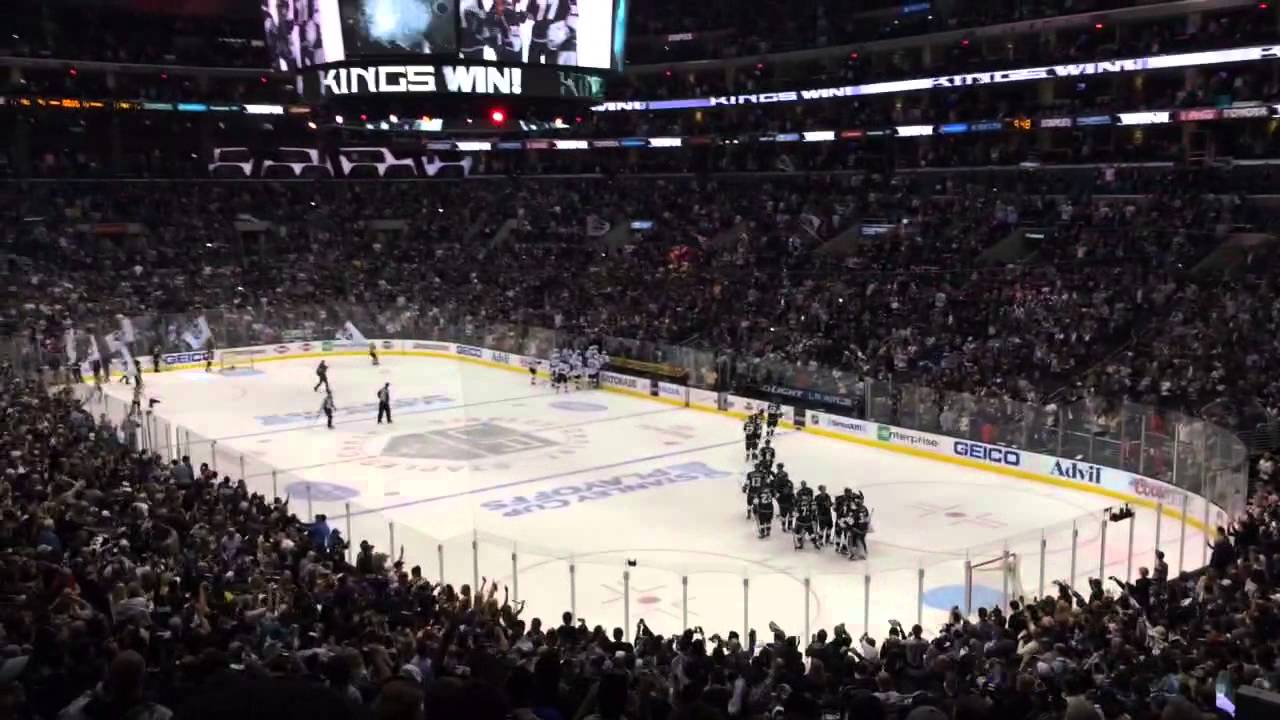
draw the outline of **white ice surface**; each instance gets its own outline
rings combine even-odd
[[[147,395],[161,401],[154,412],[197,465],[216,456],[220,472],[245,477],[256,492],[288,494],[299,517],[325,512],[330,524],[346,531],[348,502],[353,540],[369,539],[380,551],[403,546],[407,565],[421,565],[426,576],[459,585],[481,577],[496,578],[529,604],[525,615],[553,619],[572,607],[591,624],[633,627],[639,617],[660,633],[677,629],[683,621],[720,633],[751,626],[765,636],[771,619],[792,634],[802,633],[807,614],[812,631],[842,623],[859,633],[867,616],[872,634],[882,636],[889,618],[937,627],[951,604],[963,604],[965,557],[976,563],[997,558],[1006,547],[1020,555],[1023,587],[1034,594],[1039,586],[1043,535],[1045,584],[1071,576],[1073,521],[1078,529],[1075,558],[1077,588],[1106,560],[1106,574],[1124,577],[1129,570],[1129,523],[1110,524],[1104,550],[1100,518],[1113,499],[798,432],[780,432],[774,443],[792,478],[837,493],[846,486],[863,491],[875,515],[868,562],[851,562],[829,550],[797,552],[775,526],[772,539],[757,539],[739,488],[744,467],[740,420],[608,392],[584,391],[559,396],[524,375],[445,359],[386,356],[378,369],[356,356],[329,359],[338,415],[334,431],[315,418],[322,395],[313,391],[315,360],[261,362],[252,374],[182,371],[146,376]],[[1151,563],[1157,530],[1154,512],[1140,511],[1134,527],[1132,572]],[[1182,524],[1166,516],[1160,523],[1161,546],[1176,572]],[[999,573],[979,573],[975,604],[1000,602],[1003,584]],[[375,393],[387,381],[397,404],[392,425],[375,424]],[[1185,566],[1201,564],[1203,540],[1187,528]],[[130,389],[114,383],[108,392],[127,400]],[[655,472],[680,466],[694,474]]]

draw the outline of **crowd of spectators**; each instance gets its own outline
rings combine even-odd
[[[749,12],[730,0],[714,0],[693,5],[672,0],[648,0],[637,3],[631,18],[631,30],[638,44],[636,62],[646,63],[728,56],[749,56],[966,30],[985,26],[1121,9],[1139,4],[1128,0],[1081,0],[1038,2],[1023,0],[993,0],[989,2],[927,3],[905,3],[889,0],[880,2],[846,3],[828,0],[801,3],[767,2],[753,4]]]
[[[255,3],[191,2],[177,4],[142,2],[87,3],[37,0],[14,0],[6,6],[6,30],[0,38],[0,55],[82,61],[267,69],[268,63],[262,18]]]
[[[181,313],[195,307],[276,308],[337,300],[485,324],[504,322],[668,344],[692,344],[752,361],[742,378],[783,366],[790,382],[845,385],[861,378],[913,381],[941,390],[1003,394],[1034,403],[1077,381],[1141,402],[1193,411],[1225,395],[1272,405],[1266,377],[1233,369],[1265,366],[1264,353],[1238,354],[1230,338],[1241,329],[1211,320],[1225,313],[1244,322],[1268,322],[1266,299],[1243,304],[1216,275],[1193,272],[1236,225],[1270,229],[1266,208],[1231,191],[1233,172],[1105,170],[1068,177],[1032,173],[994,177],[928,173],[746,176],[720,179],[666,178],[480,180],[457,183],[152,183],[10,185],[0,196],[7,244],[5,329],[59,341],[63,320],[116,314]],[[1116,350],[1145,337],[1161,338],[1158,352],[1120,377],[1098,364]],[[138,232],[119,238],[92,234],[94,223],[138,223]],[[653,221],[654,228],[607,241],[594,237],[637,220]],[[1220,338],[1216,351],[1169,347],[1176,338]],[[1272,262],[1257,261],[1240,284],[1265,287]],[[242,235],[233,224],[238,217],[268,224],[264,237]],[[1192,362],[1204,379],[1171,383],[1171,372]],[[376,231],[375,220],[403,220],[405,230]],[[1265,175],[1240,177],[1240,190],[1268,182]],[[1025,228],[1038,228],[1040,240],[1015,241]],[[1140,197],[1095,197],[1095,193],[1142,192]],[[1224,388],[1224,374],[1239,384]]]

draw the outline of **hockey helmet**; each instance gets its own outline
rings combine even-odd
[[[785,466],[784,463],[779,462],[777,465],[777,469],[779,472],[783,471]]]
[[[851,496],[853,493],[852,489],[848,487],[845,487],[843,493],[847,496]]]
[[[854,499],[857,504],[862,504],[864,501],[864,494],[860,491],[853,493]]]
[[[825,485],[819,485],[818,488],[819,492],[826,492],[826,488]]]
[[[801,488],[805,488],[808,486],[807,485],[806,481],[802,480],[800,482],[800,486]]]

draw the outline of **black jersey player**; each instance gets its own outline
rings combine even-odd
[[[871,516],[870,511],[865,505],[863,495],[859,493],[854,493],[853,498],[854,505],[851,517],[850,537],[848,542],[849,548],[849,556],[850,560],[865,559],[868,554],[866,538],[871,528]]]
[[[796,513],[793,526],[793,540],[795,549],[799,550],[804,548],[806,539],[810,539],[816,548],[821,548],[820,536],[816,533],[814,511],[814,506],[813,502],[803,503],[797,502]]]
[[[332,392],[327,377],[328,366],[323,359],[316,368],[316,373],[318,380],[312,391],[318,392],[322,384],[327,392]]]
[[[788,486],[792,486],[789,474],[786,470],[784,463],[779,462],[774,472],[775,483],[780,483],[785,482]]]
[[[776,450],[771,446],[771,442],[767,437],[759,451],[760,462],[764,463],[767,469],[772,469],[773,464],[776,454]]]
[[[783,463],[779,463],[774,476],[773,487],[780,517],[782,530],[786,532],[790,531],[795,504],[795,490]]]
[[[824,485],[819,485],[818,492],[814,498],[815,511],[817,531],[824,544],[831,542],[833,533],[832,500]]]
[[[374,342],[370,342],[368,348],[369,353],[371,360],[372,366],[379,366],[380,364],[379,358],[377,352],[376,344]]]
[[[814,495],[812,488],[808,487],[806,481],[801,480],[796,491],[796,502],[797,508],[802,505],[810,505],[813,503]]]
[[[772,492],[768,486],[763,486],[755,495],[755,501],[754,510],[757,523],[758,537],[762,539],[770,536],[771,532],[774,513],[774,501]]]
[[[761,428],[755,417],[751,415],[744,423],[745,453],[746,460],[750,463],[755,461],[761,435]]]
[[[755,505],[755,499],[757,494],[768,487],[768,473],[763,467],[757,464],[757,466],[747,473],[746,481],[744,487],[747,497],[747,517],[750,518]]]
[[[851,489],[845,488],[842,494],[834,498],[833,508],[835,518],[834,529],[834,541],[837,548],[843,555],[848,549],[847,542],[848,531],[852,522],[853,498]]]
[[[767,437],[772,438],[782,415],[781,406],[775,402],[771,402],[767,407],[766,417],[767,433]]]

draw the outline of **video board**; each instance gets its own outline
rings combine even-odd
[[[414,55],[515,64],[564,66],[602,70],[621,70],[623,60],[626,0],[261,0],[267,44],[275,70],[290,71],[351,59]]]

